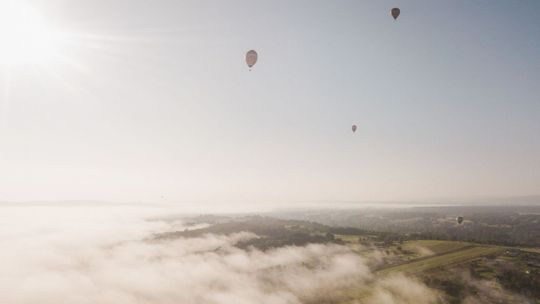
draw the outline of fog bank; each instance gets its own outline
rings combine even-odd
[[[265,304],[334,303],[347,299],[350,290],[366,288],[371,291],[364,303],[432,303],[436,298],[435,293],[417,281],[396,277],[378,281],[368,268],[366,260],[346,247],[334,245],[310,245],[303,247],[285,247],[264,252],[255,249],[243,250],[233,246],[237,242],[258,236],[248,232],[226,235],[208,235],[198,238],[157,241],[151,239],[154,233],[184,229],[182,222],[172,221],[146,220],[161,214],[163,210],[133,207],[116,207],[108,208],[16,207],[3,208],[0,220],[4,228],[0,232],[0,269],[0,303],[35,304],[91,303],[116,304],[157,304],[198,303],[202,304],[259,303]]]

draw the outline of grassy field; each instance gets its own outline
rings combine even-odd
[[[479,257],[499,252],[505,249],[500,247],[490,246],[476,246],[472,247],[464,247],[463,249],[419,259],[403,264],[389,267],[378,270],[376,274],[385,275],[398,272],[403,272],[411,274],[414,274],[437,268],[465,262]]]
[[[335,237],[344,241],[348,243],[358,243],[359,236],[357,235],[343,235],[337,234],[339,235],[335,235]]]
[[[402,261],[397,265],[387,266],[375,272],[380,275],[385,275],[393,273],[403,272],[411,274],[417,274],[421,272],[452,265],[466,262],[479,257],[500,252],[505,249],[503,247],[482,245],[467,242],[436,240],[418,240],[414,241],[406,241],[401,246],[404,251],[397,251],[398,244],[385,247],[385,250],[398,255],[402,252]],[[336,235],[336,237],[348,243],[353,244],[358,243],[358,236],[354,235]],[[369,256],[371,249],[364,252],[360,252],[360,254]]]
[[[420,240],[416,241],[408,241],[402,244],[403,251],[393,249],[400,245],[393,245],[380,250],[389,250],[395,254],[402,254],[402,261],[398,264],[383,266],[383,268],[376,270],[375,274],[380,277],[400,273],[404,273],[415,276],[418,275],[430,275],[440,270],[460,264],[470,262],[483,256],[500,253],[504,251],[506,247],[492,246],[465,242],[449,241],[427,240]],[[355,288],[349,291],[348,296],[353,300],[347,304],[357,303],[369,297],[372,292],[372,288],[368,285]],[[480,263],[477,268],[481,275],[486,279],[492,279],[495,274],[490,267]],[[418,252],[419,247],[431,251],[431,255],[422,255],[407,253],[407,251]],[[353,238],[344,238],[352,240]]]
[[[419,240],[415,241],[408,241],[403,244],[403,249],[413,251],[413,252],[418,251],[418,248],[424,248],[430,251],[435,255],[449,252],[459,250],[472,245],[471,243],[463,242],[452,241],[432,240]]]
[[[526,248],[522,247],[524,248],[518,248],[520,249],[527,252],[538,253],[540,254],[540,248]]]

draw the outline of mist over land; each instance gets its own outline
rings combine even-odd
[[[157,207],[152,211],[154,219],[148,220],[149,210],[131,206],[126,207],[112,206],[107,208],[85,207],[66,208],[49,206],[25,208],[9,206],[2,208],[0,219],[4,227],[0,236],[1,247],[0,262],[2,268],[0,302],[5,303],[230,303],[301,303],[338,300],[343,289],[372,280],[373,275],[366,264],[366,260],[345,247],[327,244],[314,244],[303,246],[290,246],[264,251],[253,249],[240,249],[234,246],[239,242],[259,237],[249,231],[226,234],[207,234],[192,238],[182,238],[164,241],[152,238],[156,234],[187,229],[182,220],[156,220],[155,217],[166,213]],[[428,290],[419,283],[408,282],[418,289],[414,293],[426,292],[432,297]],[[388,281],[380,286],[381,290],[396,288],[396,281]]]
[[[195,304],[256,303],[458,303],[491,303],[495,298],[503,299],[504,303],[534,303],[538,296],[525,288],[520,290],[497,278],[501,269],[523,269],[519,266],[493,266],[506,249],[519,244],[520,238],[495,240],[484,234],[475,234],[486,239],[464,240],[462,230],[474,232],[478,227],[499,216],[530,216],[534,219],[516,217],[512,223],[503,223],[506,230],[512,230],[519,226],[518,220],[538,223],[540,212],[539,206],[505,208],[495,207],[429,207],[346,209],[325,209],[297,211],[281,211],[245,214],[181,214],[181,209],[160,206],[113,204],[95,205],[84,203],[67,207],[65,203],[23,204],[2,204],[0,221],[5,228],[0,233],[0,263],[2,270],[0,299],[1,303],[113,303],[118,304],[191,303]],[[530,251],[522,251],[519,263],[525,263],[529,278],[538,278],[540,268],[535,268],[534,246]],[[495,276],[492,280],[477,274],[477,268],[490,266]],[[465,226],[456,226],[454,216],[458,213],[466,215]],[[452,259],[455,254],[467,255],[465,259],[437,262],[442,257]],[[430,237],[420,227],[426,227],[428,220],[432,222]],[[392,270],[404,266],[421,270]],[[455,286],[450,289],[447,285],[450,277]],[[436,262],[441,264],[435,268],[425,266]],[[537,223],[529,232],[538,231]],[[496,237],[501,232],[494,227]]]
[[[0,284],[0,304],[540,304],[540,107],[538,88],[540,76],[540,0],[507,1],[400,1],[399,8],[389,1],[329,0],[161,0],[98,1],[80,0],[0,0],[0,202]]]

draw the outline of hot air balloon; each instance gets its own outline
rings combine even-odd
[[[256,51],[255,50],[251,50],[247,52],[246,57],[246,62],[248,66],[250,69],[254,66],[257,61],[258,55]]]
[[[356,125],[352,125],[352,129],[353,133],[356,132],[357,128],[357,126]]]
[[[400,13],[400,9],[398,8],[392,8],[391,11],[391,15],[395,20],[399,17]]]
[[[462,223],[464,219],[463,216],[458,216],[456,219],[458,224],[461,224]]]

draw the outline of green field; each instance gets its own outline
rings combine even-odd
[[[418,240],[416,241],[408,241],[404,243],[402,247],[406,250],[409,250],[415,252],[417,251],[419,247],[427,249],[435,255],[445,253],[462,249],[466,247],[469,247],[473,244],[465,242],[450,241],[434,240]]]
[[[538,253],[540,254],[540,248],[528,248],[522,247],[524,248],[518,248],[520,249],[527,252]]]
[[[403,259],[399,265],[389,265],[376,271],[378,275],[385,275],[393,273],[402,272],[413,274],[417,274],[421,272],[452,265],[466,262],[479,257],[500,252],[505,249],[503,247],[482,245],[467,242],[436,240],[417,240],[413,241],[406,241],[401,246],[404,251],[398,251],[398,245],[392,245],[385,248],[391,252],[398,253],[402,252]],[[336,235],[336,237],[348,243],[358,243],[358,235]],[[369,257],[370,250],[358,253]]]
[[[336,234],[335,237],[349,243],[357,243],[359,238],[359,236],[357,235],[344,235]]]
[[[367,256],[371,252],[383,250],[390,252],[390,258],[389,263],[374,272],[379,277],[400,273],[404,273],[416,277],[435,277],[439,276],[443,278],[447,276],[446,270],[451,268],[460,267],[459,265],[470,263],[468,267],[473,267],[477,274],[486,280],[493,280],[497,274],[493,265],[480,257],[491,255],[498,255],[497,259],[516,259],[501,254],[509,247],[486,245],[474,243],[451,241],[425,240],[419,240],[417,241],[408,241],[401,244],[403,250],[397,249],[400,245],[398,244],[377,248],[370,247],[359,253]],[[372,294],[373,289],[371,285],[367,284],[352,289],[347,292],[348,302],[343,302],[349,304],[361,302]],[[418,252],[418,246],[431,251],[431,255],[420,255],[410,252]],[[402,259],[395,259],[395,254]]]
[[[499,252],[504,249],[500,247],[490,246],[475,246],[473,247],[467,247],[457,251],[453,251],[445,254],[441,254],[419,259],[403,264],[389,267],[378,270],[376,274],[385,275],[398,272],[403,272],[411,274],[415,274],[421,272],[464,262],[483,256]]]

